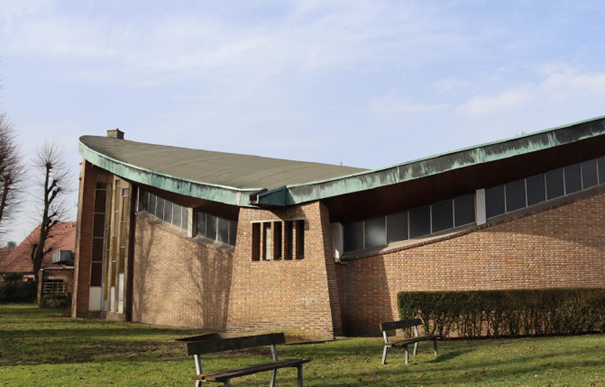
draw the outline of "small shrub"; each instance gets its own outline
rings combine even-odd
[[[4,287],[0,288],[0,303],[33,303],[36,299],[36,286],[34,282],[22,282],[21,280],[17,281],[11,278],[10,282],[4,275],[5,282],[9,282]]]
[[[40,308],[63,309],[70,308],[72,299],[71,298],[71,294],[55,294],[51,295],[45,295],[41,297],[40,304]]]
[[[427,334],[437,334],[443,337],[492,337],[534,335],[574,334],[601,331],[605,328],[605,288],[586,288],[580,289],[500,290],[496,291],[438,292],[399,292],[398,297],[398,306],[401,319],[421,318]]]

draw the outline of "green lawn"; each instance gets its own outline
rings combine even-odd
[[[376,338],[349,339],[330,343],[298,346],[281,346],[280,358],[301,357],[313,359],[305,367],[306,385],[322,387],[368,385],[375,387],[386,386],[605,386],[605,335],[588,336],[440,342],[440,357],[433,357],[430,343],[421,344],[419,357],[412,357],[410,366],[404,366],[403,351],[392,351],[387,366],[380,365],[381,340]],[[140,324],[72,319],[57,311],[41,310],[31,306],[0,306],[0,386],[194,386],[189,378],[194,372],[193,361],[185,355],[183,344],[174,342],[174,338],[195,334],[199,331],[160,328]],[[269,358],[269,350],[260,350],[205,356],[203,363],[207,371],[255,363]],[[235,379],[232,386],[267,386],[269,377],[268,373]],[[295,386],[295,370],[283,370],[278,373],[278,386]]]

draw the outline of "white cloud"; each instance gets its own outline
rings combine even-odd
[[[486,96],[482,95],[476,96],[461,104],[457,109],[459,113],[470,115],[479,115],[492,113],[494,112],[516,108],[530,102],[535,99],[533,87],[529,85],[524,85],[515,89],[509,90],[493,96]]]
[[[395,114],[406,114],[429,113],[433,113],[442,111],[448,108],[448,105],[444,104],[424,104],[411,101],[400,97],[396,93],[391,93],[384,97],[370,100],[371,111],[376,115]]]

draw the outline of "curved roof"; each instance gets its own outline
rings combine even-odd
[[[255,156],[176,147],[144,143],[108,137],[94,136],[81,136],[79,142],[80,153],[91,163],[131,180],[177,193],[230,204],[248,205],[248,201],[241,194],[251,196],[260,191],[271,190],[287,185],[300,184],[365,171],[360,168]],[[239,192],[241,200],[236,200]]]
[[[149,144],[108,137],[84,136],[80,138],[79,150],[86,160],[115,174],[136,182],[183,195],[239,206],[287,206],[380,188],[468,167],[511,158],[595,138],[605,135],[605,116],[494,142],[484,144],[378,169],[368,170],[349,167],[201,150]]]

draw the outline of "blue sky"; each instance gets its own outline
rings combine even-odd
[[[17,129],[27,157],[44,138],[53,138],[63,147],[74,171],[76,189],[78,165],[77,138],[84,134],[104,135],[106,129],[118,127],[132,140],[197,148],[374,168],[605,114],[605,29],[605,1],[380,1],[330,0],[314,1],[112,1],[1,0],[0,9],[0,66],[4,87],[0,92],[0,102]],[[34,225],[31,200],[23,209],[23,216],[5,238],[20,241]],[[75,215],[77,197],[74,191],[72,219]]]

